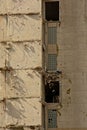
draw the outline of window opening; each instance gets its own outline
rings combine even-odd
[[[47,67],[48,71],[56,71],[57,69],[57,55],[55,54],[48,54],[48,62]]]
[[[48,128],[57,128],[57,110],[53,109],[48,109]]]
[[[59,81],[50,81],[52,82],[47,82],[45,86],[45,101],[48,103],[58,103],[59,101]]]
[[[45,17],[44,24],[44,56],[45,65],[44,63],[45,73],[45,81],[44,85],[45,93],[45,103],[46,101],[45,108],[45,114],[44,118],[46,119],[44,124],[44,121],[43,123],[43,127],[45,123],[45,129],[48,130],[49,127],[49,130],[59,127],[57,125],[57,109],[58,109],[56,105],[58,105],[58,102],[59,104],[61,100],[60,95],[61,95],[60,90],[61,90],[59,77],[60,71],[58,71],[57,66],[58,68],[57,61],[58,52],[57,48],[58,44],[58,40],[59,24],[59,0],[45,0],[44,4],[44,19]],[[44,111],[43,109],[43,113],[44,115]]]
[[[55,1],[57,2],[45,2],[45,17],[47,21],[53,20],[51,21],[59,21],[59,1]]]
[[[48,27],[48,44],[57,44],[57,27]]]

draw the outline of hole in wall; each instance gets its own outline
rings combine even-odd
[[[58,103],[59,101],[59,94],[60,96],[59,92],[60,94],[59,89],[59,81],[51,81],[50,83],[46,83],[45,88],[45,101],[48,103]]]

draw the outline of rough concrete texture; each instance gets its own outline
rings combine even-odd
[[[5,63],[6,55],[4,44],[5,43],[0,43],[0,68],[1,68],[5,67]]]
[[[7,100],[6,103],[6,124],[7,126],[12,125],[18,126],[22,125],[23,127],[23,125],[28,126],[34,126],[32,125],[36,126],[41,125],[41,106],[40,99],[38,98],[28,99],[30,98],[23,98],[19,99]]]
[[[4,102],[0,102],[0,127],[5,127],[5,106]]]
[[[16,16],[12,15],[11,16],[7,15],[3,16],[5,15],[1,16],[0,17],[0,41],[21,41],[36,40],[41,40],[41,19],[39,15],[14,15]]]
[[[0,14],[8,14],[6,13],[11,14],[19,14],[17,13],[22,14],[40,14],[41,12],[41,0],[32,0],[34,1],[30,0],[29,1],[27,0],[0,0],[0,4],[1,2],[0,7]]]
[[[87,50],[86,52],[87,44],[87,10],[87,0],[61,0],[60,3],[61,9],[60,20],[61,20],[59,40],[59,53],[58,69],[59,67],[61,71],[62,69],[62,89],[61,87],[62,93],[62,105],[63,105],[60,111],[61,115],[61,116],[58,117],[58,122],[59,128],[83,128],[81,129],[86,128],[87,130]]]
[[[23,69],[34,68],[38,66],[42,66],[42,59],[41,61],[42,55],[41,49],[42,45],[41,47],[41,42],[33,41],[34,42],[30,41],[32,42],[17,43],[9,43],[10,47],[11,47],[9,51],[8,50],[9,58],[9,63],[10,67],[14,68],[15,69],[21,69],[19,68]],[[17,58],[16,56],[17,54]]]
[[[2,17],[4,16],[0,16],[0,41],[5,41],[3,40],[7,39],[7,34],[6,36],[7,32],[7,29],[6,24],[7,16]]]
[[[37,68],[40,68],[42,71],[42,30],[41,9],[41,0],[0,0],[0,130],[23,130],[27,127],[29,129],[41,130],[40,129],[42,122],[41,107],[41,85],[42,87],[41,78],[41,74],[39,73]]]
[[[42,49],[41,41],[31,41],[29,42],[16,42],[14,43],[10,42],[4,43],[0,43],[0,57],[1,61],[0,64],[0,68],[6,67],[5,66],[5,65],[13,69],[29,69],[33,68],[32,69],[36,67],[42,66],[42,53],[41,49]]]
[[[0,101],[4,99],[3,98],[5,97],[5,73],[2,71],[0,71]]]
[[[13,97],[11,98],[16,97],[14,98],[19,97],[35,97],[33,98],[37,97],[41,97],[41,75],[37,72],[33,70],[14,70],[10,72],[7,72],[6,74],[6,78],[7,76],[6,81],[6,97],[10,98]]]
[[[8,19],[7,34],[7,40],[10,41],[8,40],[12,41],[10,40],[14,41],[18,41],[31,40],[41,40],[41,20],[39,16],[37,15],[26,15],[28,16],[24,15],[20,16],[21,15],[17,15],[15,16],[9,16]]]
[[[42,15],[41,10],[42,0],[0,0],[0,130],[33,130],[40,130],[42,123],[42,110],[40,101],[42,93],[41,92],[41,76],[38,70],[41,70],[42,66]],[[61,109],[58,110],[60,114],[58,114],[58,124],[59,130],[82,130],[87,129],[87,69],[87,49],[86,51],[87,45],[87,0],[60,0],[60,25],[58,29],[58,68],[62,71],[61,86]]]
[[[5,130],[41,130],[40,126],[33,126],[27,127],[23,126],[25,127],[11,127]]]

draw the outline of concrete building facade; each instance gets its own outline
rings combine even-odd
[[[82,130],[87,129],[87,48],[86,50],[87,44],[87,0],[0,0],[0,130],[64,130]]]

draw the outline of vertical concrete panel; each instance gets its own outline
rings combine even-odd
[[[87,111],[86,108],[87,90],[86,84],[87,76],[87,53],[86,49],[85,49],[87,45],[86,46],[87,41],[86,37],[87,33],[86,29],[87,25],[85,22],[84,13],[85,15],[85,0],[76,0],[78,1],[72,0],[61,0],[61,21],[60,32],[61,38],[59,44],[59,61],[58,63],[63,73],[62,76],[62,103],[63,107],[59,110],[61,114],[58,119],[59,121],[59,128],[87,128],[87,120],[86,115]]]
[[[1,13],[0,20],[0,43],[0,55],[0,99],[4,103],[0,103],[0,130],[2,130],[1,127],[4,127],[4,129],[8,129],[5,127],[9,126],[9,128],[14,125],[17,126],[34,126],[41,126],[41,102],[40,104],[41,96],[41,76],[37,71],[39,70],[35,68],[37,68],[41,71],[42,63],[42,54],[41,49],[42,51],[41,44],[42,33],[41,8],[41,0],[11,0],[0,0],[0,15]],[[28,41],[32,41],[33,42],[28,42]],[[33,68],[34,68],[36,69],[34,71]],[[23,41],[21,42],[18,41]]]
[[[7,30],[8,40],[13,41],[18,41],[33,40],[41,40],[41,18],[40,20],[39,16],[35,15],[37,16],[33,15],[18,15],[16,16],[8,16],[8,26]]]
[[[6,0],[0,0],[0,14],[5,14],[7,11]]]
[[[85,15],[87,19],[87,0],[85,0]]]
[[[6,78],[7,76],[6,81],[6,97],[11,98],[23,97],[21,98],[25,97],[31,98],[35,97],[33,98],[37,97],[41,97],[41,76],[38,72],[31,70],[13,70],[11,71],[6,73]]]
[[[4,68],[5,66],[6,53],[5,50],[5,44],[4,43],[0,43],[0,68]]]
[[[3,100],[5,97],[5,72],[0,70],[0,100]]]
[[[8,9],[8,13],[15,14],[21,13],[20,14],[26,13],[27,15],[27,13],[30,14],[28,13],[32,14],[33,13],[34,14],[41,13],[41,0],[32,0],[34,1],[30,0],[29,1],[27,0],[21,0],[23,1],[18,0],[14,1],[16,0],[7,0],[8,7],[7,5]]]
[[[5,127],[5,104],[2,102],[0,102],[0,127]],[[0,128],[0,130],[1,130],[1,129]]]
[[[10,67],[12,67],[14,69],[25,69],[34,68],[38,66],[42,67],[40,66],[42,66],[42,53],[41,42],[33,41],[35,42],[24,42],[16,43],[18,42],[14,43],[9,43],[10,47],[9,52],[8,51],[9,55],[9,56],[8,60],[9,58],[9,63]]]
[[[6,23],[7,17],[5,16],[0,16],[0,41],[5,41],[7,37],[6,32],[7,31],[6,28]]]
[[[41,125],[41,105],[39,101],[41,100],[39,98],[33,99],[23,98],[23,99],[7,100],[6,105],[6,125],[14,125],[19,126],[21,125],[24,126],[22,125],[27,126],[37,126]]]

